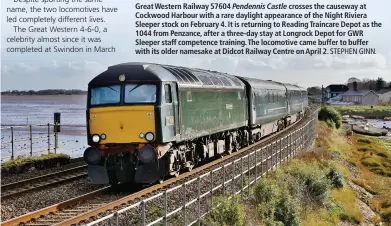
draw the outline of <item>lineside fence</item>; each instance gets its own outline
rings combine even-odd
[[[2,154],[1,161],[14,160],[18,156],[31,156],[36,155],[53,153],[57,153],[59,148],[59,135],[61,132],[56,131],[56,125],[48,123],[49,124],[42,124],[19,126],[9,126],[1,128],[1,150]],[[75,128],[77,126],[69,125],[61,125],[61,129],[66,131],[70,131],[74,133],[79,130],[78,134],[82,134],[83,130],[81,127]]]
[[[234,194],[239,195],[243,199],[245,193],[250,194],[250,187],[263,177],[266,173],[276,168],[283,163],[287,163],[298,154],[307,150],[313,145],[317,135],[318,110],[308,116],[309,122],[279,139],[229,163],[205,173],[191,180],[144,199],[136,203],[116,211],[116,212],[96,220],[87,224],[88,226],[97,225],[140,225],[144,226],[157,225],[202,225],[201,220],[208,214],[219,204],[216,200],[216,197],[221,196],[231,199]]]

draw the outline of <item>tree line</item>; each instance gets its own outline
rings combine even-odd
[[[31,90],[26,91],[14,90],[10,91],[10,90],[1,92],[2,95],[70,95],[87,94],[87,91],[76,89],[72,89],[68,90],[64,89],[48,89],[46,90],[37,90],[39,91]]]

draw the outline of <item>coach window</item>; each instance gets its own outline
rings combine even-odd
[[[269,104],[270,102],[270,94],[271,93],[267,92],[267,100]]]
[[[275,103],[275,95],[273,91],[272,94],[272,103]]]
[[[192,98],[191,91],[188,91],[187,94],[187,102],[192,102]]]
[[[168,103],[172,103],[171,88],[172,87],[168,84],[165,84],[165,102]]]

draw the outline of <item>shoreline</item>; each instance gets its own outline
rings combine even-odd
[[[16,96],[83,96],[88,94],[86,93],[84,94],[1,94],[1,96],[13,96],[11,97]]]

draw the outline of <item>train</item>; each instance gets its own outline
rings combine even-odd
[[[226,155],[257,142],[269,135],[284,129],[304,116],[305,110],[308,105],[308,98],[306,89],[297,85],[280,83],[275,81],[241,77],[215,71],[153,63],[131,62],[111,66],[91,80],[88,85],[86,117],[88,146],[84,153],[84,160],[88,165],[88,177],[91,184],[150,184],[158,182],[168,177],[175,177],[219,156]]]

